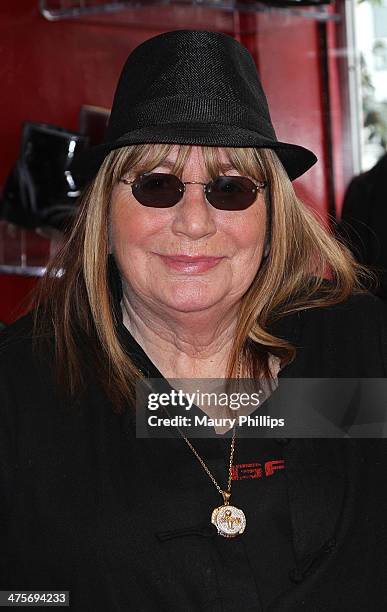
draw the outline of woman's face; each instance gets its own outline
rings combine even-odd
[[[202,185],[187,185],[183,198],[174,207],[161,209],[142,206],[133,196],[130,185],[119,183],[113,189],[111,205],[110,234],[111,248],[123,276],[124,290],[131,296],[153,310],[192,312],[218,308],[222,309],[235,305],[249,288],[261,263],[266,229],[266,210],[263,194],[259,193],[254,203],[247,209],[240,211],[226,211],[215,209],[206,201]],[[210,180],[206,172],[201,147],[194,146],[183,170],[182,180],[206,182]],[[170,152],[166,160],[152,170],[156,172],[170,172],[178,151],[177,145]],[[220,150],[221,162],[228,163],[224,150]],[[229,169],[224,174],[240,175],[235,169]]]

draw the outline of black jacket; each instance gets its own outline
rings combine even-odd
[[[95,380],[76,410],[61,401],[53,384],[50,359],[42,368],[32,356],[30,334],[31,320],[28,315],[1,333],[0,362],[0,589],[70,590],[70,609],[79,612],[164,611],[249,612],[253,610],[327,612],[362,610],[378,612],[387,608],[387,587],[385,576],[387,541],[387,446],[384,440],[324,439],[240,440],[235,459],[239,466],[283,461],[285,468],[271,475],[233,481],[234,504],[244,508],[249,523],[243,536],[228,540],[217,535],[209,521],[211,510],[221,503],[220,496],[183,440],[137,440],[130,414],[115,415]],[[279,379],[287,377],[385,377],[387,372],[387,314],[384,304],[372,295],[362,295],[334,307],[305,311],[282,319],[273,331],[297,344],[297,359],[281,371]],[[197,440],[195,445],[220,483],[225,481],[229,443],[223,439]],[[137,363],[151,376],[159,373],[121,323],[120,336]]]

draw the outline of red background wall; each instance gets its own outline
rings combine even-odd
[[[26,119],[54,124],[77,130],[79,110],[82,104],[110,107],[116,82],[125,59],[132,49],[147,38],[167,30],[183,28],[198,28],[223,31],[234,36],[244,44],[252,53],[260,72],[279,139],[300,144],[312,149],[320,160],[305,176],[294,182],[299,195],[325,219],[327,210],[326,137],[324,131],[322,109],[323,85],[321,77],[317,24],[314,20],[274,13],[234,14],[203,8],[185,9],[170,7],[137,10],[118,15],[103,23],[96,18],[85,21],[48,21],[39,14],[37,0],[20,0],[9,9],[2,3],[0,10],[1,85],[0,108],[1,147],[0,152],[0,184],[1,186],[18,153],[21,122]],[[0,275],[0,320],[8,322],[15,318],[13,311],[25,289],[29,289],[33,280]],[[337,155],[340,160],[341,112],[340,90],[333,60],[330,56],[331,76],[332,117]],[[341,199],[344,181],[339,164],[336,164],[337,201]],[[329,44],[335,45],[335,24],[328,24]]]

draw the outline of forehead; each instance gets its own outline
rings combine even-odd
[[[227,150],[219,147],[214,147],[212,150],[212,155],[206,160],[201,146],[197,146],[191,145],[187,151],[188,147],[184,147],[185,153],[182,160],[180,153],[181,149],[178,145],[174,145],[161,159],[159,158],[158,162],[154,167],[160,168],[175,169],[177,165],[179,166],[184,165],[185,167],[190,166],[194,166],[202,168],[204,170],[210,161],[210,168],[215,169],[215,168],[224,170],[235,169],[235,166],[230,159]],[[153,159],[152,150],[150,152],[149,159]]]
[[[190,150],[188,154],[187,160],[204,161],[203,147],[195,145],[190,145],[189,148]],[[213,147],[213,152],[214,158],[218,160],[222,163],[226,163],[229,161],[229,157],[225,148],[219,147]],[[180,145],[173,145],[166,155],[164,161],[169,161],[175,162],[178,156],[180,149]]]

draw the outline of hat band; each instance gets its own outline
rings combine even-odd
[[[231,100],[201,98],[192,98],[171,96],[155,100],[147,104],[129,108],[126,111],[120,107],[120,132],[113,128],[115,122],[112,116],[110,122],[111,129],[107,130],[106,141],[118,139],[128,132],[151,126],[188,123],[192,122],[207,125],[218,124],[221,116],[221,123],[254,131],[271,140],[277,140],[273,125],[254,109]]]

